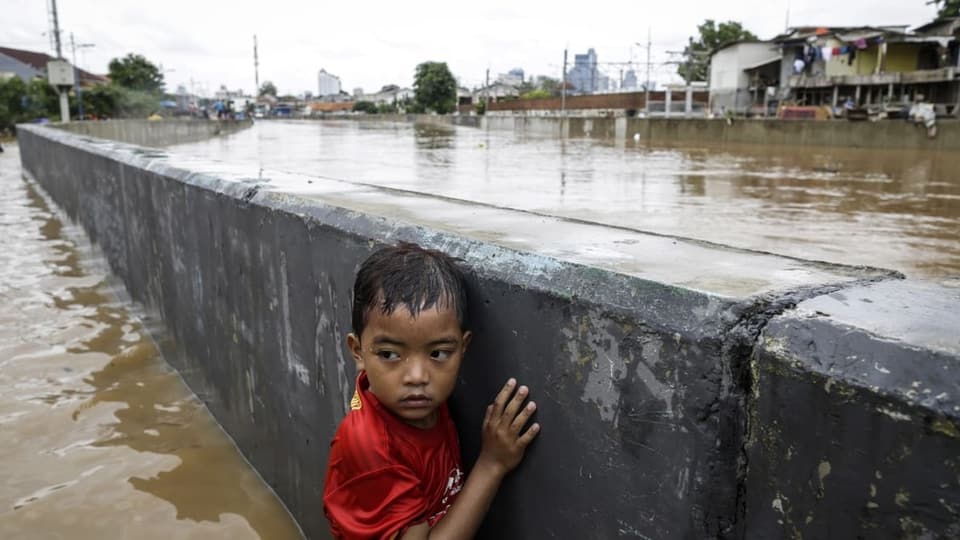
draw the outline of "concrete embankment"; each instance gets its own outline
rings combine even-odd
[[[174,157],[33,125],[19,130],[23,166],[102,249],[133,297],[160,314],[175,339],[168,356],[313,539],[328,537],[320,507],[328,443],[348,405],[355,373],[342,339],[350,324],[350,289],[357,264],[379,244],[408,240],[449,251],[472,266],[470,315],[476,336],[452,401],[467,465],[479,452],[479,426],[484,406],[509,375],[531,385],[544,431],[496,500],[481,532],[481,538],[603,538],[952,537],[960,530],[960,399],[960,286],[955,282],[917,283],[886,271],[823,264],[403,192],[313,177],[311,198],[270,191],[269,176],[200,173],[179,167]]]
[[[118,120],[75,122],[63,124],[49,124],[53,127],[82,135],[150,147],[160,147],[176,143],[205,140],[218,135],[231,133],[252,126],[252,120],[213,120],[185,119],[161,120],[157,121],[124,119]]]
[[[674,143],[719,145],[724,144],[760,144],[802,146],[829,146],[847,148],[891,148],[945,151],[960,151],[960,120],[942,120],[937,123],[938,133],[935,138],[928,138],[926,129],[902,120],[886,120],[875,122],[780,120],[772,119],[735,119],[728,122],[722,119],[688,118],[571,117],[567,118],[517,115],[512,116],[370,115],[350,117],[359,120],[379,120],[442,124],[508,130],[535,135],[631,140],[638,135],[640,141],[655,143]]]

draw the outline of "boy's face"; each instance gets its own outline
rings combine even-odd
[[[389,316],[376,309],[370,311],[367,322],[360,336],[348,334],[348,344],[358,370],[365,370],[370,385],[369,389],[386,408],[402,420],[416,427],[427,429],[435,424],[438,410],[453,391],[461,362],[471,338],[471,332],[462,330],[454,310],[441,305],[421,311],[415,319],[408,308],[400,305]]]

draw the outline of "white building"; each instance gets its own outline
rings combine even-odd
[[[404,100],[413,98],[414,94],[413,90],[409,88],[401,88],[396,85],[385,85],[379,92],[368,94],[364,94],[356,98],[359,101],[369,101],[378,104],[390,104],[404,101]]]
[[[322,97],[339,94],[341,90],[341,83],[340,78],[321,69],[318,74],[318,96]]]
[[[712,113],[721,114],[728,111],[739,114],[747,112],[753,102],[751,91],[751,73],[768,66],[775,72],[779,70],[781,55],[778,45],[768,42],[741,41],[732,43],[714,51],[711,57],[709,80],[710,108]]]
[[[510,97],[517,97],[520,93],[518,87],[514,85],[505,84],[500,82],[495,82],[488,86],[479,88],[473,92],[473,102],[488,101],[499,101],[503,98]]]

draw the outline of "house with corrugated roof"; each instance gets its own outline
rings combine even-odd
[[[739,114],[762,114],[778,104],[831,107],[834,111],[844,106],[898,114],[904,113],[911,103],[922,101],[933,104],[939,115],[960,115],[960,17],[936,21],[908,31],[907,25],[843,27],[816,26],[794,27],[768,41],[739,41],[726,44],[712,51],[710,80],[711,110],[715,113],[727,111]]]
[[[781,48],[781,96],[803,105],[828,105],[835,108],[846,102],[858,107],[902,109],[907,104],[921,100],[935,104],[941,114],[960,114],[960,57],[958,53],[958,23],[954,21],[937,21],[908,31],[906,26],[824,27],[793,28],[771,40]]]
[[[738,40],[723,45],[712,52],[709,70],[709,107],[712,114],[724,114],[728,112],[739,115],[754,114],[756,106],[766,102],[768,88],[778,88],[781,59],[780,47],[770,41],[748,40]]]
[[[44,53],[4,47],[0,47],[0,78],[16,76],[22,79],[25,83],[35,78],[47,79],[47,63],[56,58]],[[91,73],[81,69],[77,69],[77,74],[81,86],[86,88],[109,82],[107,77]]]

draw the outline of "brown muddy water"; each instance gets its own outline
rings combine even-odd
[[[299,539],[302,534],[276,497],[246,462],[203,405],[161,357],[142,320],[148,320],[113,287],[104,263],[86,241],[82,231],[59,218],[34,185],[21,178],[17,147],[5,145],[6,153],[0,154],[0,488],[0,539],[31,539]]]
[[[168,152],[207,161],[216,159],[225,170],[259,173],[279,190],[307,193],[307,175],[394,188],[681,237],[814,260],[896,269],[912,277],[936,278],[960,274],[960,153],[939,153],[916,150],[695,144],[649,144],[627,137],[621,140],[559,139],[501,130],[352,121],[268,121],[227,137],[170,147]],[[292,172],[305,177],[272,175],[270,171]]]

